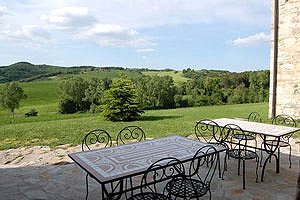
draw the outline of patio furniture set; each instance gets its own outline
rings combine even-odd
[[[144,132],[140,127],[130,126],[122,129],[117,136],[116,145],[113,145],[111,136],[104,130],[97,130],[89,132],[82,141],[82,152],[73,153],[69,154],[70,158],[86,172],[86,199],[88,199],[88,177],[92,177],[101,185],[102,199],[128,199],[132,200],[143,199],[199,199],[207,194],[211,200],[210,184],[217,170],[220,178],[224,178],[224,174],[228,170],[227,162],[231,162],[231,158],[238,160],[238,173],[239,175],[242,162],[243,188],[245,190],[245,174],[246,160],[256,159],[256,182],[258,178],[259,164],[261,168],[261,180],[263,182],[267,163],[271,161],[271,157],[275,157],[276,167],[276,172],[279,173],[280,147],[290,147],[288,142],[290,135],[300,130],[298,127],[283,126],[283,122],[290,126],[290,119],[285,116],[279,116],[272,121],[281,125],[261,123],[258,113],[251,113],[247,120],[222,118],[213,120],[202,120],[195,123],[195,134],[198,140],[174,135],[157,139],[147,140]],[[93,150],[91,146],[98,143],[102,144],[101,148]],[[257,138],[260,137],[262,142],[258,145]],[[262,165],[263,154],[267,155]],[[286,121],[278,120],[284,117]],[[220,159],[222,155],[225,159]],[[261,151],[260,157],[258,151]]]

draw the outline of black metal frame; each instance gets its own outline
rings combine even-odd
[[[241,129],[238,125],[233,124],[229,124],[223,127],[226,129],[230,131],[230,136],[228,137],[231,148],[228,151],[228,156],[235,159],[238,159],[238,175],[240,175],[240,164],[242,160],[243,167],[242,165],[243,175],[243,189],[245,189],[245,166],[246,168],[245,161],[247,160],[256,159],[257,164],[256,165],[256,183],[258,180],[258,173],[259,157],[256,151],[250,150],[248,149],[249,145],[247,144],[249,140],[247,138],[248,133]],[[227,162],[225,159],[224,164],[224,169],[222,178],[224,176],[224,172],[227,170]]]
[[[132,192],[145,186],[146,185],[138,185],[134,186],[133,184],[133,180],[135,177],[139,177],[144,174],[144,172],[141,172],[133,174],[118,178],[105,182],[101,182],[97,180],[101,185],[102,191],[102,199],[120,199],[124,193],[127,200],[128,198],[127,193],[133,194]],[[208,157],[215,158],[219,159],[218,154],[219,151],[220,153],[220,150],[216,151],[216,150],[212,145],[208,145],[201,148],[202,149],[206,147],[207,148],[208,146],[213,148],[214,150],[215,151],[211,150],[204,153],[202,151],[202,154],[198,153],[199,159],[201,156],[205,156],[206,165],[208,166],[207,163],[210,163]],[[180,162],[184,163],[187,163],[194,159],[194,157],[193,158],[186,160]],[[110,185],[110,191],[108,191],[107,186]],[[214,170],[215,173],[216,168],[216,164]],[[198,151],[200,152],[200,148]],[[212,179],[210,179],[209,184],[211,180]]]
[[[249,121],[256,122],[262,122],[262,120],[260,114],[257,112],[251,112],[248,116],[247,120]]]
[[[276,162],[278,159],[278,163],[280,159],[280,148],[287,147],[289,147],[289,167],[291,168],[292,163],[291,160],[291,153],[292,149],[290,144],[289,141],[292,136],[295,133],[291,133],[291,134],[286,135],[279,138],[279,140],[275,138],[274,140],[273,138],[271,139],[269,138],[265,139],[261,145],[265,145],[266,146],[270,149],[271,148],[276,148],[273,146],[279,146],[275,149],[277,149],[277,155]],[[275,116],[272,120],[272,124],[279,125],[287,126],[292,127],[297,127],[297,123],[296,120],[291,117],[291,116],[283,114],[282,114]],[[262,150],[261,152],[261,157],[263,157]],[[279,168],[278,171],[279,173]]]
[[[228,133],[224,132],[216,122],[212,120],[206,119],[205,120],[197,121],[197,122],[195,126],[195,134],[197,138],[199,141],[203,141],[209,144],[226,144],[225,142],[228,136]]]
[[[83,163],[69,155],[74,161],[76,163],[100,184],[101,188],[102,195],[102,199],[105,200],[119,199],[125,195],[126,199],[127,197],[128,199],[127,194],[133,194],[132,191],[136,191],[142,187],[144,187],[144,185],[138,184],[134,184],[133,180],[136,178],[140,180],[143,175],[146,171],[138,171],[134,173],[125,174],[121,176],[117,176],[116,178],[105,180],[107,181],[100,180],[92,175],[93,172],[86,168],[83,161]],[[223,151],[223,149],[216,148],[218,149],[214,151],[207,151],[205,156],[213,158],[217,157],[218,160],[217,154]],[[192,157],[188,158],[179,160],[183,163],[188,163],[194,158]],[[208,159],[206,159],[206,163],[209,164]],[[199,157],[201,156],[203,155],[199,155]],[[214,167],[214,171],[216,170]],[[213,145],[208,145],[211,146]]]
[[[195,133],[196,136],[199,141],[205,142],[208,144],[212,144],[223,147],[226,151],[225,156],[227,155],[227,151],[229,150],[229,146],[226,143],[227,138],[229,134],[228,130],[226,129],[221,128],[215,121],[207,119],[199,121],[197,121],[194,129]],[[222,178],[221,173],[221,163],[220,165],[221,160],[219,159],[218,167],[219,171],[219,178]],[[220,154],[217,155],[220,157]],[[224,161],[226,161],[225,158]]]
[[[88,132],[82,141],[82,146],[81,144],[82,150],[82,151],[86,151],[91,150],[91,146],[89,145],[99,144],[103,144],[105,148],[106,147],[111,147],[112,145],[112,139],[109,133],[106,131],[102,129],[98,129]]]
[[[137,126],[127,126],[120,130],[120,131],[117,136],[116,141],[117,145],[124,144],[125,144],[129,141],[133,141],[133,140],[138,142],[142,141],[146,139],[146,137],[145,133],[141,127]]]
[[[159,193],[157,189],[157,184],[165,181],[168,180],[183,176],[185,172],[184,166],[181,161],[176,158],[172,157],[166,157],[168,158],[163,158],[153,163],[145,172],[142,178],[141,183],[140,193],[133,195],[132,196],[129,200],[144,200],[149,199],[166,200],[170,199],[169,194],[165,195],[166,190],[164,187],[163,193]]]
[[[257,112],[252,112],[248,115],[248,119],[247,120],[251,122],[257,122],[261,123],[262,121],[262,119],[259,113]],[[255,151],[257,147],[257,143],[256,134],[250,133],[248,133],[245,139],[248,140],[255,140]]]
[[[197,198],[204,196],[209,192],[209,199],[211,199],[211,195],[210,184],[214,175],[219,161],[219,157],[216,148],[212,145],[206,145],[208,146],[201,147],[194,155],[189,165],[188,170],[185,175],[174,178],[167,184],[166,189],[171,197],[186,199],[190,199]]]
[[[296,130],[293,131],[280,136],[274,136],[257,133],[255,134],[258,135],[262,138],[263,141],[262,144],[260,148],[251,146],[252,145],[246,144],[247,145],[240,143],[240,144],[236,142],[233,140],[227,140],[226,143],[228,143],[230,145],[231,143],[236,144],[238,144],[242,146],[246,146],[250,148],[255,148],[255,150],[259,150],[263,151],[267,153],[267,157],[265,160],[263,165],[261,164],[263,160],[261,156],[260,163],[261,167],[262,165],[261,178],[262,183],[264,180],[264,176],[267,163],[270,162],[272,157],[274,157],[276,162],[276,173],[279,173],[280,164],[279,161],[279,156],[275,154],[277,150],[280,146],[281,138],[288,138],[294,133],[298,131]],[[265,141],[269,140],[269,137],[272,137],[271,144],[267,144]],[[201,122],[206,123],[208,122],[204,120]],[[224,165],[226,165],[226,162],[224,162]],[[226,167],[224,167],[224,170],[226,170]],[[221,126],[219,127],[223,127],[225,126]]]
[[[103,144],[104,146],[101,148],[110,147],[112,146],[112,140],[110,134],[106,131],[102,129],[98,129],[96,130],[90,131],[90,132],[86,134],[86,135],[82,141],[82,146],[81,144],[82,151],[87,151],[91,150],[91,145],[99,144]],[[86,200],[88,199],[89,190],[88,189],[88,178],[89,176],[93,178],[95,178],[87,173],[85,181],[86,181]]]

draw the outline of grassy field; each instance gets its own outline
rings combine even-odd
[[[83,137],[88,131],[96,129],[104,129],[111,133],[112,137],[115,138],[118,131],[125,126],[132,125],[137,125],[142,127],[149,138],[160,137],[175,134],[185,136],[192,134],[195,122],[202,119],[211,119],[223,117],[236,118],[246,118],[249,113],[253,111],[258,111],[266,122],[267,118],[268,108],[268,103],[250,104],[215,106],[196,107],[164,110],[152,110],[146,111],[141,121],[131,122],[114,122],[106,121],[101,114],[79,113],[67,115],[58,114],[58,105],[59,101],[58,94],[58,90],[59,84],[63,77],[53,77],[52,80],[43,81],[25,82],[19,83],[26,93],[28,98],[22,102],[20,108],[15,111],[15,118],[13,119],[8,111],[4,109],[0,110],[0,149],[18,148],[23,146],[46,145],[53,147],[64,144],[68,144],[75,145],[80,144]],[[95,72],[80,74],[78,75],[86,78],[97,77],[101,78],[108,77],[112,78],[119,77],[122,72],[116,71],[111,72]],[[144,72],[150,76],[155,74],[160,76],[167,75],[173,76],[176,83],[187,80],[181,74],[181,72],[174,73],[174,71],[167,72],[163,71],[161,72]],[[26,117],[23,115],[31,109],[35,109],[39,112],[37,117]],[[127,74],[127,76],[135,77],[141,75],[138,73]],[[0,90],[2,89],[4,84],[0,84]]]
[[[30,111],[30,109],[36,109],[41,117],[47,116],[58,112],[58,105],[59,101],[58,90],[60,82],[67,77],[72,76],[79,76],[86,79],[89,79],[94,77],[99,78],[105,78],[105,77],[113,79],[119,77],[123,74],[131,78],[135,78],[142,75],[136,71],[111,70],[109,71],[92,71],[79,74],[75,74],[55,77],[52,77],[51,80],[36,81],[30,82],[20,82],[19,85],[24,89],[25,93],[28,97],[27,99],[21,102],[20,109],[16,110],[16,116],[24,116],[25,113]],[[182,72],[168,71],[148,71],[142,73],[149,75],[156,75],[161,76],[168,75],[173,77],[175,83],[176,83],[188,80],[182,76]],[[10,120],[11,119],[5,119],[11,114],[6,111],[0,108],[0,125]],[[2,90],[4,84],[0,84],[0,90]]]
[[[140,73],[136,71],[118,70],[111,70],[109,71],[95,71],[87,72],[79,74],[73,75],[74,74],[64,76],[66,77],[71,76],[79,76],[86,79],[94,78],[98,78],[102,79],[104,78],[108,78],[112,79],[120,77],[123,75],[125,75],[130,78],[136,78],[142,75]]]
[[[185,77],[184,78],[182,71],[147,71],[143,72],[143,74],[153,76],[155,75],[160,76],[171,76],[173,79],[175,83],[185,82],[190,79]]]
[[[111,133],[112,137],[115,138],[117,133],[122,127],[130,125],[137,125],[143,128],[148,137],[153,138],[175,134],[185,136],[192,134],[194,125],[197,120],[225,117],[233,118],[236,117],[246,118],[248,114],[253,111],[259,111],[264,119],[267,119],[268,103],[261,103],[257,104],[228,105],[222,106],[212,106],[185,108],[164,110],[154,110],[146,111],[143,116],[143,120],[134,122],[112,122],[104,120],[101,114],[80,113],[68,115],[63,115],[56,113],[34,117],[25,118],[24,116],[18,116],[14,119],[1,116],[0,149],[4,149],[15,148],[23,146],[44,145],[48,145],[53,147],[64,144],[70,144],[75,145],[80,144],[83,137],[88,131],[101,128],[106,130]]]

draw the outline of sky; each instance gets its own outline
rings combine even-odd
[[[172,69],[179,70],[188,68],[197,69],[214,69],[234,71],[265,70],[269,69],[270,51],[271,5],[270,0],[172,0],[21,0],[0,0],[0,66],[10,65],[16,62],[24,61],[36,64],[47,64],[67,67],[84,65],[101,66],[116,66],[130,68]]]

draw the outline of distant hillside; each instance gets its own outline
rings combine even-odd
[[[171,76],[173,79],[175,83],[180,83],[185,82],[192,79],[189,78],[184,76],[185,75],[181,72],[183,71],[177,71],[165,70],[157,71],[159,70],[153,71],[147,70],[149,71],[143,71],[144,76],[145,75],[154,76],[154,75],[161,76]]]
[[[101,67],[87,66],[65,67],[46,65],[36,65],[26,62],[20,62],[7,66],[0,66],[0,83],[2,83],[14,81],[27,82],[35,80],[44,79],[46,79],[53,76],[61,76],[69,74],[70,75],[81,74],[79,73],[94,71],[110,71],[111,69],[124,70],[123,68],[119,67]]]
[[[4,66],[0,67],[0,81],[1,83],[13,81],[21,81],[25,79],[37,77],[40,77],[45,76],[43,77],[51,76],[62,73],[65,70],[60,67],[45,65],[34,65],[30,63],[26,62],[19,62],[8,66]]]

